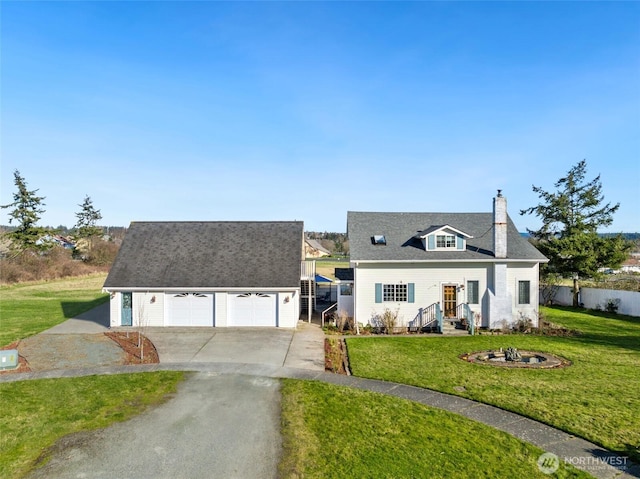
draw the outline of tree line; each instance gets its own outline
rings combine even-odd
[[[15,228],[13,228],[4,235],[11,241],[9,247],[14,256],[27,252],[42,252],[50,249],[54,244],[52,237],[58,231],[38,225],[41,216],[45,211],[44,197],[36,195],[39,190],[29,190],[26,181],[19,171],[14,170],[14,182],[16,189],[13,195],[13,202],[6,205],[0,205],[1,209],[9,209],[9,224],[15,224]],[[84,242],[86,248],[90,250],[95,239],[102,236],[103,230],[96,224],[102,217],[100,210],[95,208],[89,195],[85,195],[83,202],[78,205],[80,209],[75,215],[77,220],[72,230],[73,239],[79,242]]]

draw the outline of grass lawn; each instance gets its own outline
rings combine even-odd
[[[0,384],[0,396],[2,400],[0,411],[0,422],[2,429],[0,436],[0,478],[19,478],[28,473],[40,456],[61,437],[77,432],[101,428],[118,421],[123,421],[139,413],[149,405],[159,403],[170,393],[175,392],[177,384],[183,377],[183,372],[156,372],[149,373],[24,381]]]
[[[458,337],[411,336],[397,337],[363,337],[346,339],[353,375],[413,385],[458,395],[522,414],[586,439],[629,457],[638,463],[640,458],[640,318],[636,318],[562,308],[542,308],[542,312],[548,321],[583,332],[577,337],[547,337],[527,335],[485,335]],[[461,353],[511,347],[553,353],[572,361],[572,366],[562,369],[508,369],[468,363],[457,358]],[[464,386],[464,392],[455,391],[455,386]]]
[[[536,461],[543,451],[518,440],[507,434],[454,414],[398,398],[312,381],[283,380],[282,391],[284,454],[280,466],[281,478],[428,478],[479,478],[512,477],[540,478],[551,477],[540,472]],[[554,477],[592,477],[563,464]]]
[[[21,283],[12,285],[0,286],[0,347],[18,340],[38,333],[91,309],[100,304],[108,301],[109,296],[100,292],[106,276],[106,274],[95,275],[44,282]]]
[[[316,273],[329,278],[335,279],[335,268],[349,268],[349,262],[348,258],[320,258],[315,260],[316,262]]]

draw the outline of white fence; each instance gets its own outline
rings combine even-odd
[[[589,288],[580,288],[580,301],[585,308],[605,310],[609,300],[619,300],[618,313],[627,315],[640,317],[640,292]],[[566,305],[573,305],[573,297],[572,288],[567,286],[561,286],[553,299],[553,304]],[[542,303],[542,298],[539,299]]]

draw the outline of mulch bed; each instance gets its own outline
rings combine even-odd
[[[337,374],[350,375],[346,345],[343,338],[325,338],[324,346],[325,352],[325,370]]]
[[[145,336],[141,334],[142,344],[142,348],[138,347],[139,337],[137,332],[122,332],[109,332],[103,333],[108,337],[117,343],[127,355],[125,364],[154,364],[159,363],[159,357],[156,349],[152,342]],[[143,358],[140,357],[144,354]]]

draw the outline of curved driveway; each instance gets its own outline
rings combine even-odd
[[[179,387],[178,393],[173,399],[130,420],[98,431],[73,435],[58,442],[51,459],[45,466],[27,477],[31,479],[60,479],[64,478],[127,479],[156,478],[161,479],[276,478],[281,445],[280,434],[280,406],[279,383],[277,379],[201,372],[192,374]]]

